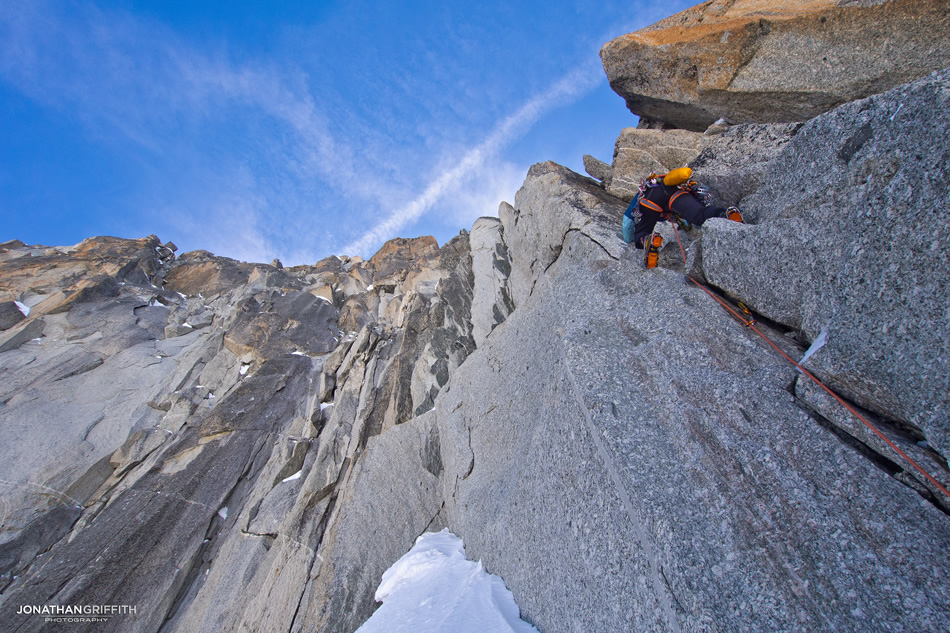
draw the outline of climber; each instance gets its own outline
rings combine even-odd
[[[683,166],[664,175],[651,175],[640,186],[639,191],[625,212],[622,227],[624,240],[628,243],[633,243],[637,249],[645,249],[644,257],[647,269],[655,267],[662,238],[655,229],[657,222],[667,220],[675,222],[687,230],[693,226],[700,226],[711,217],[724,217],[733,221],[742,222],[741,214],[735,206],[726,208],[708,205],[708,194],[691,179],[692,169]]]

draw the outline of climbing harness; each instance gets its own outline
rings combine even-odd
[[[665,176],[654,173],[652,173],[639,184],[637,198],[639,204],[659,214],[663,220],[669,218],[669,212],[661,207],[657,204],[647,199],[647,196],[650,190],[658,186]]]
[[[708,189],[699,185],[696,181],[688,178],[692,171],[688,168],[681,168],[666,174],[650,173],[640,184],[631,206],[641,206],[658,214],[661,221],[671,221],[681,230],[689,232],[693,228],[692,224],[673,210],[673,202],[683,195],[692,195],[704,206],[709,206],[710,194]],[[662,183],[669,186],[676,186],[678,190],[669,198],[665,209],[647,198],[649,191]]]
[[[709,189],[700,185],[695,181],[690,180],[686,185],[687,189],[705,206],[709,207],[711,199],[711,194]]]
[[[740,302],[739,309],[747,314],[749,319],[745,318],[721,298],[688,274],[687,278],[717,302],[731,314],[757,334],[777,352],[827,393],[859,420],[902,458],[950,499],[950,491],[941,484],[910,457],[899,448],[878,429],[852,406],[787,354],[757,328],[755,326],[755,321],[747,307]],[[675,225],[674,223],[674,231],[683,256],[684,264],[688,262]]]

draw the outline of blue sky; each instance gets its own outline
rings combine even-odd
[[[608,86],[597,52],[605,42],[687,8],[692,2],[374,2],[118,1],[106,3],[33,0],[0,3],[0,238],[50,245],[70,245],[95,234],[137,238],[153,233],[185,250],[203,249],[241,260],[267,262],[276,257],[288,265],[310,263],[331,254],[371,256],[387,238],[434,235],[441,244],[484,215],[496,215],[500,200],[512,201],[531,164],[550,159],[583,173],[582,156],[587,153],[609,162],[618,133],[637,121]]]

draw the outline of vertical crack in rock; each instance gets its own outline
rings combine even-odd
[[[327,507],[324,511],[315,531],[317,535],[314,550],[314,554],[308,569],[308,581],[300,589],[299,596],[288,629],[288,633],[299,630],[298,623],[298,619],[306,597],[313,584],[314,576],[312,572],[313,567],[318,564],[318,560],[322,563],[320,556],[320,551],[326,531],[331,522],[331,517],[335,514],[338,496],[336,492],[332,493]]]
[[[211,518],[205,533],[204,541],[194,553],[184,579],[176,595],[171,602],[162,620],[163,624],[173,618],[194,588],[194,584],[200,581],[199,575],[202,567],[205,563],[205,554],[211,550],[217,545],[216,538],[227,520],[226,515],[222,517],[222,511],[227,512],[227,508],[233,507],[233,496],[244,483],[255,480],[264,464],[261,464],[252,474],[251,470],[266,447],[269,449],[272,443],[263,439],[269,436],[265,435],[259,438],[257,448],[249,455],[248,460],[240,476],[235,480],[234,484],[225,496],[219,508]],[[235,523],[239,514],[236,512],[231,520]],[[282,384],[277,391],[284,389]]]
[[[870,461],[873,465],[916,492],[944,513],[950,513],[950,500],[909,463],[898,455],[872,431],[815,383],[800,375],[786,389],[795,397],[798,404],[813,419],[846,446]],[[918,464],[926,465],[928,460],[936,462],[938,470],[928,474],[939,476],[940,471],[950,473],[946,460],[939,452],[918,450],[917,443],[927,439],[919,428],[877,416],[865,410],[858,403],[851,401],[846,395],[832,391],[837,396],[868,419],[873,419],[876,427],[902,448],[905,453],[916,453],[913,457]],[[804,340],[804,334],[751,310],[751,318],[759,325],[759,329],[787,335],[794,334],[798,340]],[[722,298],[728,298],[728,293],[721,288],[710,285],[709,289]],[[950,486],[950,476],[943,476],[943,485]],[[822,410],[833,413],[831,418],[822,414]],[[747,413],[740,408],[741,413],[751,423]],[[786,362],[776,358],[777,364]],[[864,134],[860,130],[856,135]],[[782,338],[781,342],[789,342]]]
[[[876,467],[918,494],[942,512],[950,516],[950,501],[909,463],[898,455],[862,423],[824,392],[809,385],[805,387],[798,386],[793,392],[797,403],[818,425],[827,430],[844,445],[866,459]],[[908,430],[893,422],[878,417],[866,411],[862,411],[859,405],[837,394],[852,407],[858,410],[903,451],[942,482],[944,486],[950,485],[950,469],[944,456],[931,449],[921,449],[918,442],[927,443],[918,429]],[[796,385],[800,385],[806,380],[800,376]],[[833,416],[827,418],[823,413]],[[932,463],[933,467],[927,468]]]

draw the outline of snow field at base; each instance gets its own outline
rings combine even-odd
[[[538,633],[536,628],[520,619],[520,611],[512,595],[500,577],[487,573],[480,562],[466,560],[463,541],[445,529],[437,533],[426,533],[419,537],[411,550],[392,565],[384,574],[374,598],[383,604],[356,632],[365,633]]]

